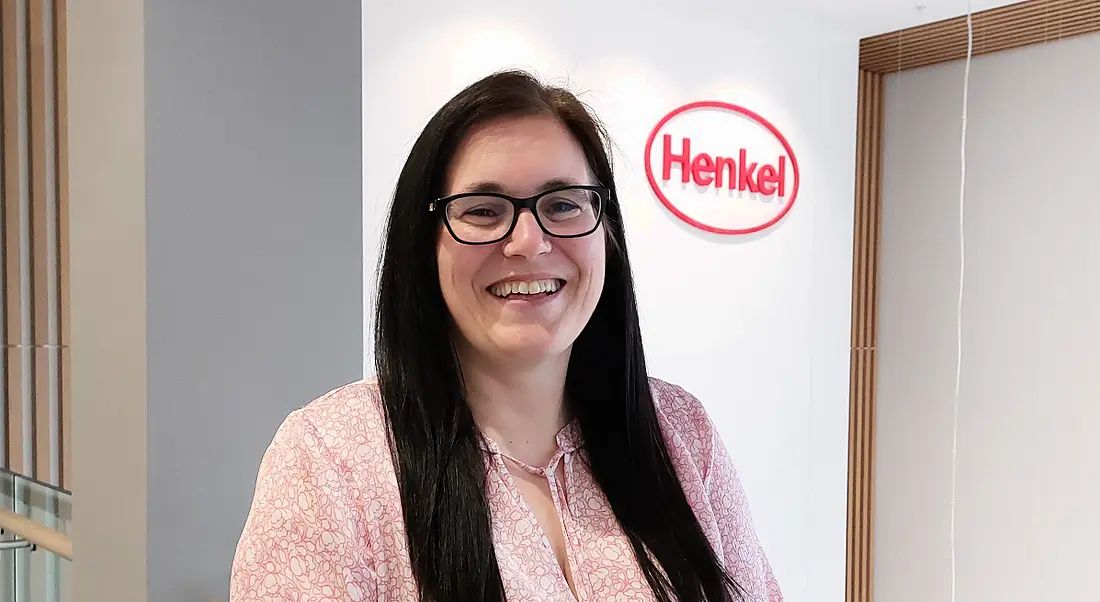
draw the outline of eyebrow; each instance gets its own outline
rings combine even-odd
[[[505,193],[506,189],[503,185],[498,182],[492,181],[476,182],[463,188],[463,192],[472,193]],[[568,178],[555,178],[543,182],[537,190],[541,192],[555,188],[566,186],[588,185]]]

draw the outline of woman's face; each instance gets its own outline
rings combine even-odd
[[[592,315],[605,283],[605,236],[602,224],[593,234],[578,238],[553,238],[542,231],[530,210],[521,211],[512,234],[500,242],[484,245],[466,245],[455,240],[441,222],[437,256],[442,293],[462,340],[476,351],[497,360],[531,362],[568,351]],[[533,196],[545,190],[565,184],[594,185],[582,147],[560,122],[549,116],[502,118],[474,128],[459,146],[447,173],[445,195],[490,190],[521,198]]]

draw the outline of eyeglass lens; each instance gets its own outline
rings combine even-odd
[[[462,197],[451,201],[446,205],[445,215],[453,235],[459,240],[471,243],[489,242],[501,239],[506,235],[513,222],[516,207],[508,199],[487,195]],[[597,191],[584,189],[567,189],[548,193],[536,201],[537,219],[545,231],[554,236],[577,236],[587,234],[595,230],[600,213],[600,196]]]

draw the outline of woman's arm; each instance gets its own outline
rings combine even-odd
[[[711,463],[705,478],[705,483],[718,525],[723,547],[722,554],[725,560],[725,568],[737,583],[746,590],[747,600],[754,602],[782,602],[783,598],[781,591],[753,526],[748,500],[729,454],[716,429],[711,425]]]
[[[748,501],[730,456],[718,432],[701,402],[681,387],[651,378],[654,396],[666,428],[666,433],[672,433],[670,444],[688,456],[691,467],[683,466],[681,478],[692,489],[691,498],[703,497],[713,518],[716,527],[721,549],[714,549],[726,571],[745,592],[745,602],[783,602],[782,594],[753,526]]]
[[[230,602],[312,602],[377,600],[376,582],[364,557],[364,541],[356,510],[340,468],[310,422],[299,411],[290,415],[277,432],[261,463],[253,503],[235,554],[230,585]]]

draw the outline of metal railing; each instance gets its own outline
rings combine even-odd
[[[67,602],[72,600],[70,582],[71,564],[73,553],[71,540],[68,534],[71,522],[72,497],[69,491],[0,468],[0,602]]]

